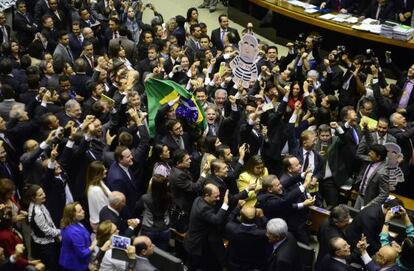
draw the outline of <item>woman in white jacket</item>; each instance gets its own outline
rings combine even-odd
[[[104,182],[104,178],[106,177],[106,169],[101,161],[92,161],[88,167],[86,177],[86,191],[88,202],[90,221],[91,227],[95,232],[99,222],[99,213],[102,208],[109,204],[109,193],[111,192]]]

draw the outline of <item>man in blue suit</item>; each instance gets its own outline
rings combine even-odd
[[[132,172],[131,167],[133,164],[133,158],[132,153],[130,149],[124,146],[118,146],[115,150],[114,154],[116,162],[112,164],[109,169],[107,179],[109,188],[113,191],[117,191],[121,192],[125,195],[126,199],[125,214],[128,218],[132,218],[133,211],[136,203],[138,199],[138,185]]]

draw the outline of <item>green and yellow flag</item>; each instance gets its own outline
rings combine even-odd
[[[147,95],[148,105],[148,112],[150,137],[154,137],[156,133],[155,124],[155,117],[160,107],[165,104],[178,98],[180,99],[174,106],[177,117],[187,122],[191,126],[202,131],[206,128],[207,123],[203,109],[198,103],[193,95],[180,85],[173,81],[150,78],[150,79],[145,82],[145,90]]]

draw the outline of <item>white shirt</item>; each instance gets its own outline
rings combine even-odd
[[[105,191],[106,195],[100,186],[90,186],[87,193],[89,209],[90,218],[90,222],[91,224],[95,224],[99,223],[99,213],[103,207],[107,206],[109,203],[109,199],[107,195],[111,192],[107,186],[101,181],[101,185]]]

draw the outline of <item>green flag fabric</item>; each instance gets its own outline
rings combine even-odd
[[[177,99],[180,99],[173,106],[179,119],[186,121],[188,125],[203,132],[207,125],[205,115],[203,110],[196,100],[192,93],[189,92],[175,81],[150,78],[145,83],[145,90],[147,95],[148,105],[148,112],[150,137],[154,137],[156,133],[155,122],[155,118],[158,111],[161,106]]]

